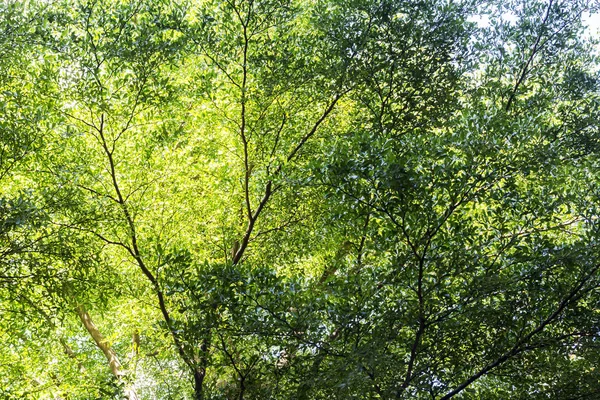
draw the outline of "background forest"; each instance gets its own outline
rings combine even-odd
[[[582,23],[600,4],[585,0],[89,0],[5,1],[0,2],[0,397],[4,399],[491,399],[600,399],[600,90],[598,49]]]

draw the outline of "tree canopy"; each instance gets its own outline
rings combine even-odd
[[[600,397],[600,221],[600,68],[597,39],[587,34],[584,21],[600,7],[596,0],[91,0],[27,1],[7,0],[0,3],[0,339],[0,397],[8,399],[433,399],[595,399]]]

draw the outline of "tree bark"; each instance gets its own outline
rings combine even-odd
[[[203,381],[205,377],[205,372],[203,369],[199,369],[197,368],[194,372],[194,399],[197,400],[204,400]]]
[[[118,381],[122,381],[125,373],[122,369],[122,366],[116,353],[108,343],[94,323],[84,306],[78,304],[76,310],[84,326],[93,339],[97,346],[104,354],[107,360],[112,373]],[[130,400],[138,400],[137,394],[132,386],[128,384],[125,390],[125,396]]]

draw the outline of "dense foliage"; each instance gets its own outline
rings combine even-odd
[[[8,399],[595,399],[600,397],[600,222],[600,79],[596,44],[586,32],[583,20],[600,6],[589,0],[201,0],[195,1],[109,0],[7,1],[0,3],[0,291],[0,397]]]

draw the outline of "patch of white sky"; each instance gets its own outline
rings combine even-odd
[[[600,39],[600,13],[596,13],[592,14],[587,12],[583,17],[583,23],[586,27],[586,33],[592,37]]]
[[[591,38],[600,39],[600,13],[589,13],[583,13],[582,20],[583,24],[585,27],[585,35]],[[481,14],[472,16],[469,20],[477,23],[479,27],[483,28],[490,25],[490,17],[487,15]],[[517,15],[511,12],[506,12],[501,15],[504,21],[511,23],[515,23],[517,20]]]

